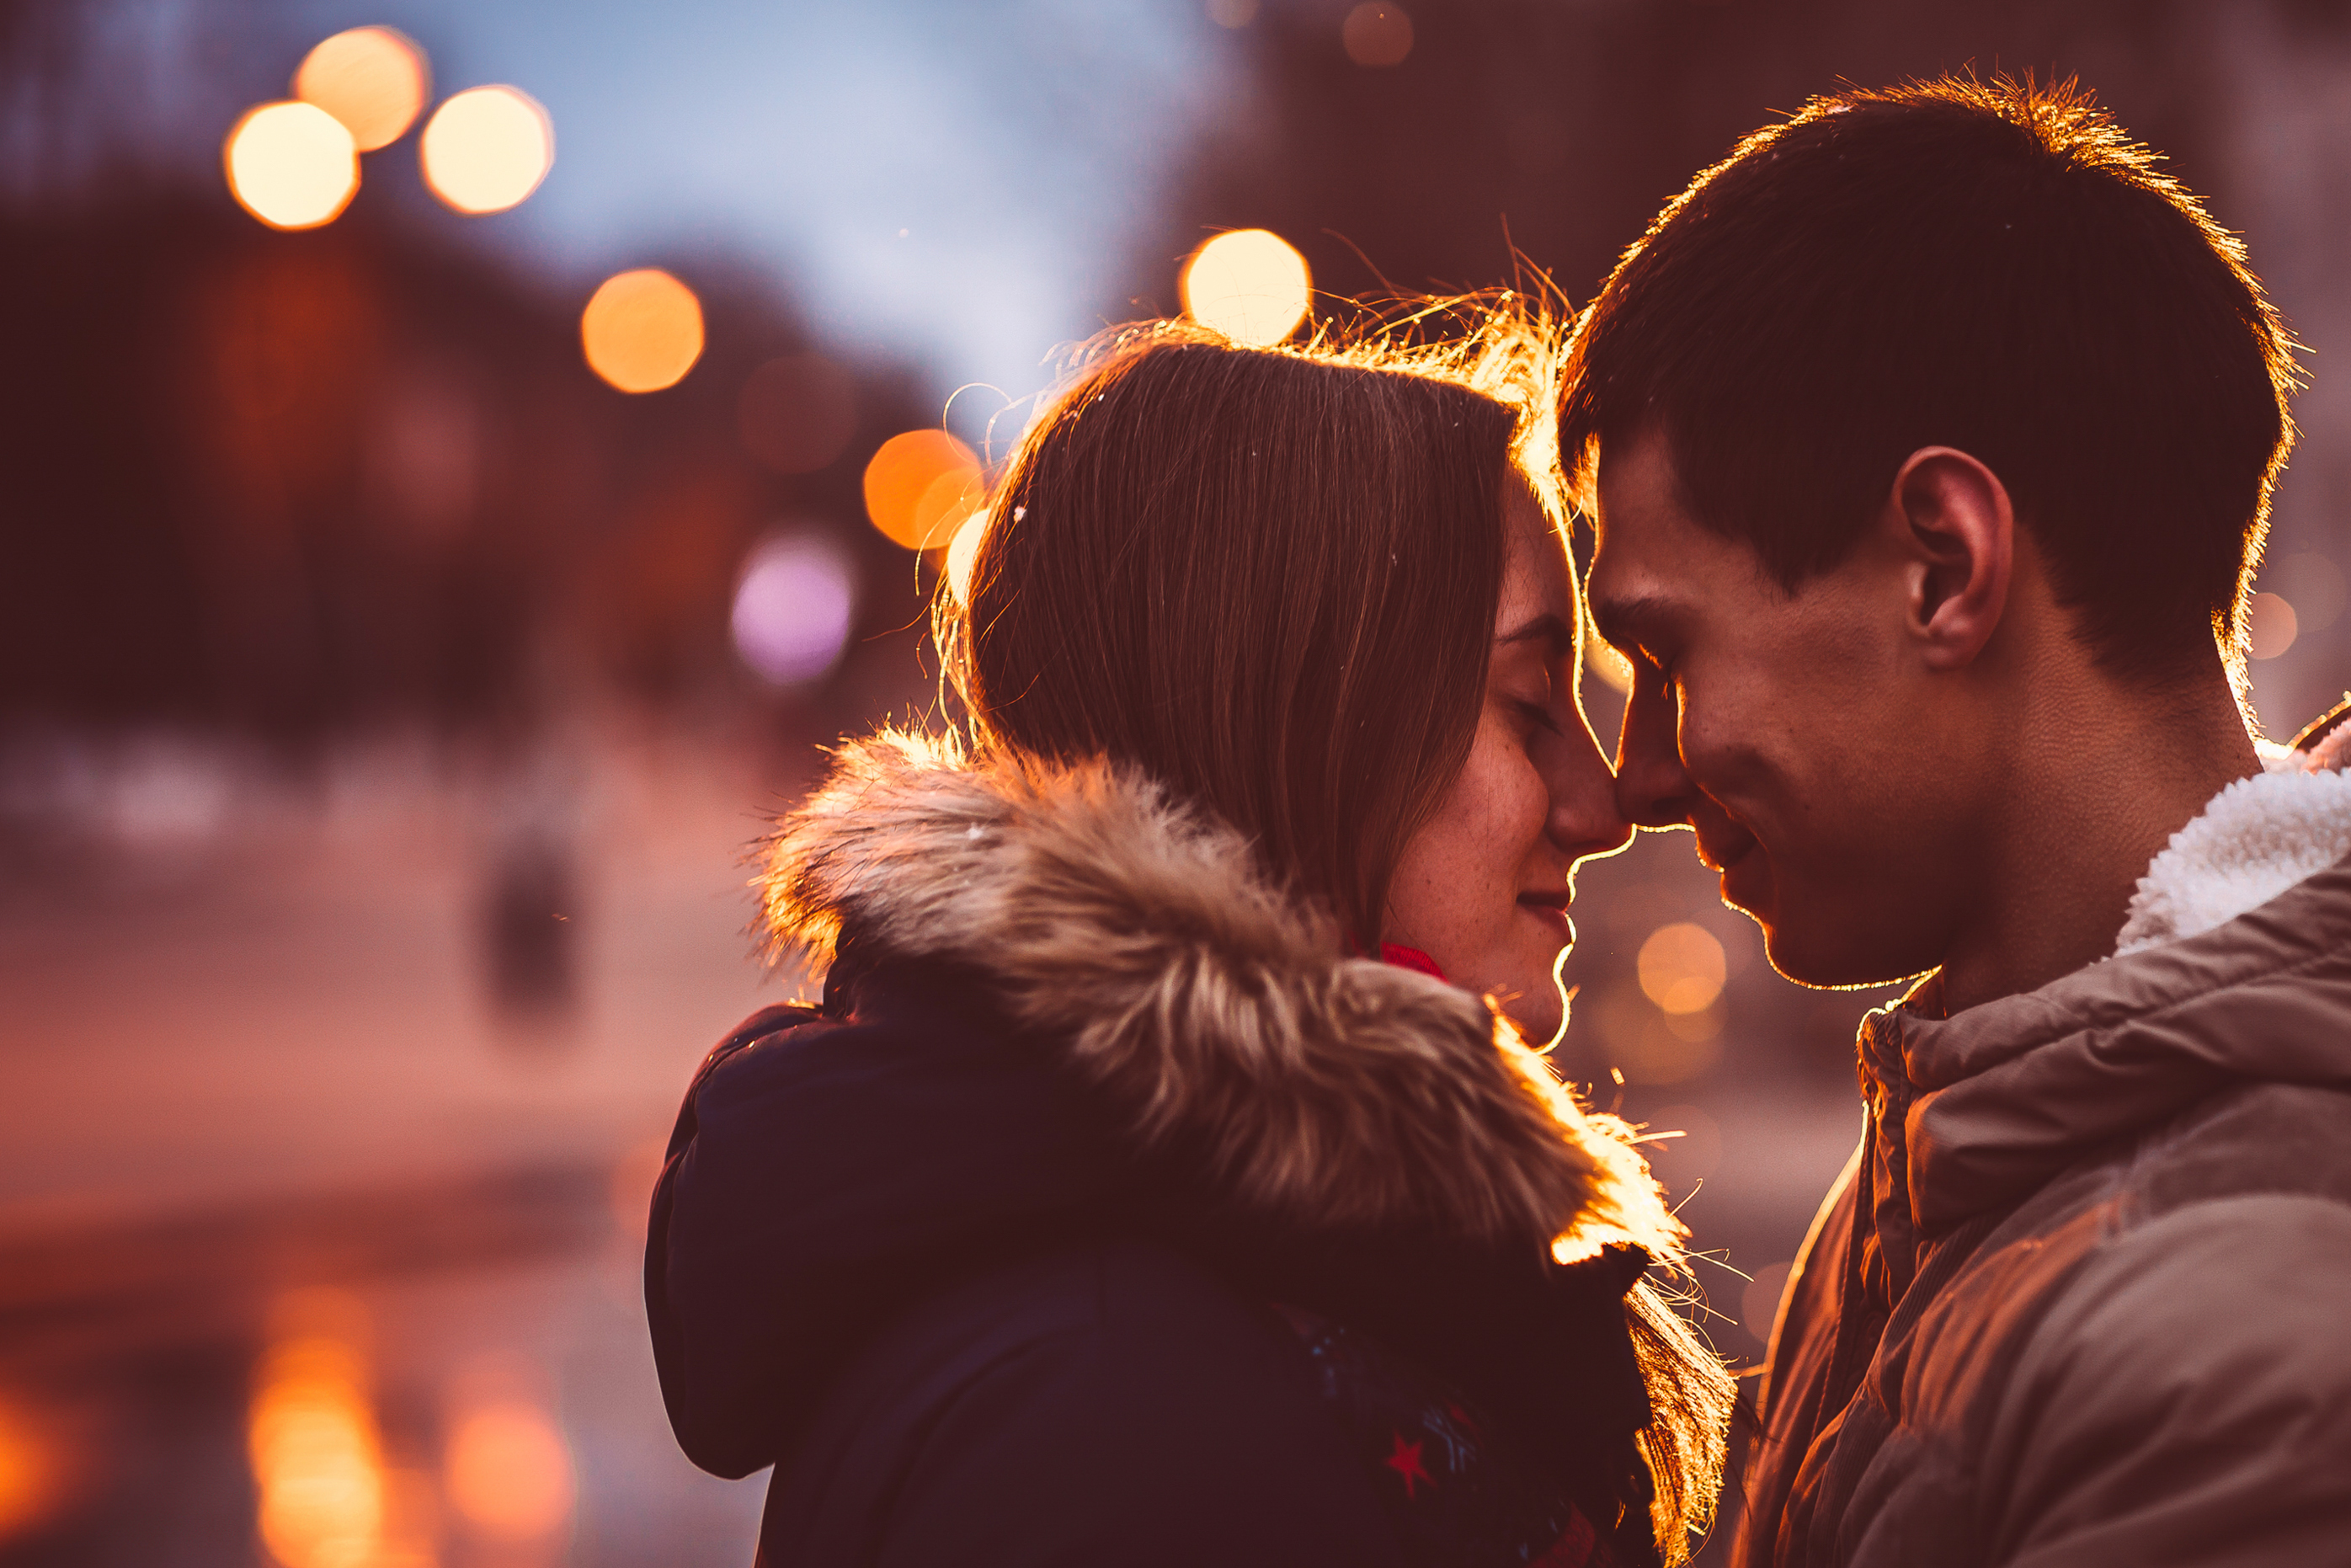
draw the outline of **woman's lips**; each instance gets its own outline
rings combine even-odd
[[[1564,939],[1573,939],[1573,927],[1568,913],[1572,894],[1566,891],[1522,893],[1516,901],[1520,906],[1556,927]]]

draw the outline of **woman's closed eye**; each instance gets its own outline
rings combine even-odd
[[[1521,716],[1541,728],[1555,735],[1564,734],[1563,728],[1548,700],[1541,701],[1518,699],[1512,704]]]

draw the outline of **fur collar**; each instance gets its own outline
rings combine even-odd
[[[2277,750],[2265,757],[2263,772],[2227,785],[2157,856],[2135,893],[2115,956],[2122,956],[2210,931],[2266,903],[2351,853],[2351,774],[2343,770],[2351,755],[2351,724],[2338,726],[2306,750]]]
[[[824,784],[778,825],[761,881],[771,940],[829,962],[844,930],[893,955],[955,960],[988,975],[1016,1022],[1065,1043],[1071,1066],[1120,1110],[1145,1147],[1182,1142],[1206,1150],[1219,1190],[1267,1217],[1313,1228],[1426,1223],[1484,1243],[1548,1245],[1564,1260],[1625,1239],[1667,1257],[1682,1235],[1620,1121],[1586,1111],[1491,1005],[1428,976],[1343,954],[1335,925],[1273,885],[1241,839],[1133,771],[1099,763],[1063,767],[967,761],[949,741],[890,731],[843,747]]]

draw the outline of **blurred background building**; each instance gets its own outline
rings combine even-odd
[[[2351,8],[2327,0],[2011,0],[1931,8],[1847,0],[1090,0],[632,6],[412,0],[0,0],[0,1563],[374,1565],[744,1563],[759,1493],[695,1474],[668,1438],[643,1334],[635,1260],[658,1144],[698,1054],[741,1015],[798,984],[754,964],[744,854],[839,734],[934,704],[924,615],[961,523],[1064,346],[1114,320],[1219,305],[1217,277],[1311,278],[1325,298],[1497,284],[1538,268],[1579,300],[1689,174],[1813,91],[1962,67],[2082,77],[2240,232],[2303,342],[2312,376],[2256,609],[2252,698],[2273,734],[2290,733],[2350,681],[2351,385],[2328,369],[2351,335]],[[1723,1353],[1752,1364],[1788,1258],[1856,1134],[1850,1029],[1874,998],[1790,987],[1672,834],[1585,872],[1568,1070],[1667,1140],[1656,1155],[1698,1238],[1708,1325]],[[1223,246],[1182,292],[1186,259],[1222,230],[1271,231]],[[1585,689],[1604,731],[1614,698],[1599,666]]]

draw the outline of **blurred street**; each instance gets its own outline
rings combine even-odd
[[[246,1490],[204,1479],[243,1448],[248,1365],[286,1309],[323,1289],[340,1298],[371,1351],[370,1404],[383,1414],[387,1473],[432,1462],[471,1378],[505,1379],[567,1437],[577,1500],[520,1543],[591,1562],[743,1560],[758,1493],[697,1476],[666,1437],[644,1337],[638,1272],[643,1203],[677,1099],[701,1052],[746,1012],[791,991],[752,962],[745,865],[763,786],[741,750],[677,735],[609,735],[570,758],[559,810],[574,866],[559,904],[525,916],[552,932],[564,979],[537,995],[501,998],[498,971],[501,934],[498,888],[515,809],[499,779],[451,778],[463,765],[412,742],[347,753],[307,780],[242,773],[224,756],[191,747],[146,756],[112,783],[112,819],[49,823],[73,862],[13,884],[0,915],[0,1517],[55,1510],[82,1520],[30,1561],[144,1561],[174,1538],[198,1562],[249,1535],[240,1510],[206,1530],[155,1513],[154,1470],[176,1474],[188,1508],[217,1510]]]

